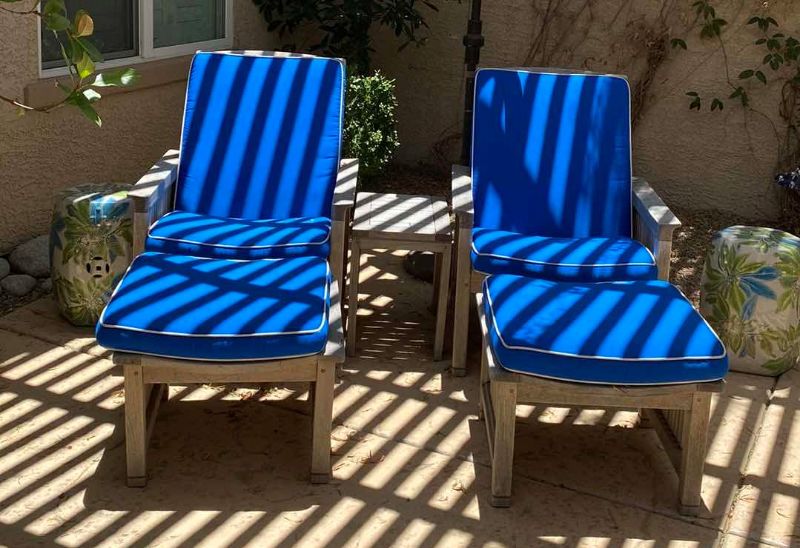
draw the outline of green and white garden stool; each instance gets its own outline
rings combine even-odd
[[[94,326],[107,301],[108,296],[124,273],[132,259],[132,223],[127,195],[130,184],[84,184],[60,192],[56,195],[51,225],[50,240],[50,260],[54,292],[61,314],[74,325],[85,326]]]
[[[705,261],[701,291],[701,312],[722,339],[729,352],[730,368],[737,371],[762,375],[776,376],[800,364],[800,238],[776,229],[742,226],[733,226],[717,232],[713,239],[713,245]]]

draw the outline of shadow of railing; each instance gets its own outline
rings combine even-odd
[[[39,545],[94,546],[108,543],[221,546],[364,545],[454,546],[583,544],[622,546],[640,539],[655,547],[685,542],[706,547],[727,531],[744,539],[792,544],[799,498],[796,471],[798,392],[787,380],[768,402],[772,380],[733,374],[713,408],[704,492],[709,514],[693,521],[678,516],[673,505],[678,482],[652,431],[635,427],[636,412],[519,406],[513,507],[498,510],[487,504],[491,474],[483,424],[477,418],[477,362],[469,362],[467,378],[450,378],[446,362],[432,362],[433,317],[426,311],[430,286],[402,277],[401,256],[379,252],[365,255],[360,353],[340,370],[334,405],[333,482],[317,487],[307,482],[311,432],[307,386],[300,384],[174,386],[160,414],[149,453],[151,478],[146,489],[125,488],[121,377],[105,355],[59,324],[52,305],[37,303],[35,316],[22,309],[0,320],[0,543],[16,546]]]

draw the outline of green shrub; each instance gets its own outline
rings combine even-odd
[[[391,160],[399,143],[396,126],[396,109],[397,105],[394,80],[388,78],[376,71],[372,76],[349,76],[347,89],[344,134],[344,149],[345,157],[358,157],[360,165],[360,173],[368,177],[379,174]]]

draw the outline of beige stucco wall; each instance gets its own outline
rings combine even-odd
[[[644,43],[663,6],[667,4],[666,19],[672,36],[687,37],[688,51],[670,51],[655,74],[643,114],[635,130],[634,160],[636,173],[648,177],[668,202],[686,207],[726,209],[755,218],[768,218],[777,212],[776,194],[771,183],[778,150],[770,122],[755,113],[746,115],[730,100],[723,113],[689,112],[686,91],[693,90],[709,95],[715,92],[728,96],[720,47],[713,41],[699,39],[699,28],[689,29],[694,17],[689,2],[663,0],[605,0],[598,2],[571,0],[483,0],[484,44],[481,66],[525,66],[538,65],[576,67],[626,74],[635,84],[646,68]],[[386,32],[379,36],[376,65],[397,80],[400,115],[401,162],[440,162],[458,157],[463,89],[463,38],[470,2],[443,1],[440,12],[429,14],[430,36],[427,46],[396,51],[396,44]],[[729,22],[723,36],[734,80],[741,70],[760,65],[764,52],[751,46],[756,36],[746,22],[762,3],[745,0],[714,1],[718,14]],[[787,31],[800,31],[800,2],[772,0],[762,12],[773,15]],[[774,85],[763,91],[756,83],[752,103],[778,125],[778,87]],[[561,6],[561,14],[548,23],[545,51],[530,60],[528,53],[542,26],[545,6]]]
[[[708,93],[726,88],[719,46],[698,40],[698,29],[686,30],[692,19],[688,2],[673,1],[666,17],[673,36],[688,36],[689,52],[671,52],[656,72],[645,109],[635,131],[635,171],[649,178],[668,202],[686,207],[716,207],[755,217],[774,216],[777,206],[771,183],[777,149],[769,122],[757,115],[746,115],[731,102],[723,113],[689,112],[685,90],[692,89]],[[0,105],[0,254],[29,237],[46,232],[53,191],[79,182],[134,181],[164,150],[178,143],[184,84],[180,82],[105,97],[98,108],[105,122],[100,130],[71,110],[19,117],[5,105]],[[548,23],[544,50],[531,57],[528,52],[541,27],[542,9],[550,0],[484,0],[483,20],[486,45],[481,53],[483,66],[518,66],[525,63],[587,68],[627,74],[635,84],[645,68],[643,43],[664,2],[657,0],[554,1],[564,11]],[[397,79],[401,147],[397,159],[404,163],[433,163],[442,166],[457,158],[463,96],[463,47],[461,43],[470,1],[439,0],[440,12],[428,12],[428,44],[398,52],[395,37],[384,31],[375,32],[375,66]],[[24,86],[38,79],[38,44],[34,20],[0,15],[0,93],[22,97]],[[722,0],[715,3],[720,15],[730,21],[724,36],[733,72],[759,64],[763,53],[747,45],[753,40],[752,30],[741,28],[757,4],[748,0]],[[235,48],[272,48],[282,41],[271,35],[250,0],[235,0]],[[800,21],[800,3],[772,0],[767,11],[790,27]],[[778,89],[773,86],[755,96],[754,105],[776,121]]]
[[[103,128],[97,128],[76,111],[67,108],[47,114],[32,113],[21,116],[5,104],[0,104],[0,255],[16,244],[47,231],[54,192],[81,182],[134,181],[168,149],[178,146],[185,87],[185,81],[107,96],[96,106],[103,119]],[[25,86],[38,80],[38,40],[35,20],[30,17],[14,17],[0,12],[0,94],[22,98]],[[247,47],[254,43],[268,48],[270,39],[255,7],[250,1],[235,0],[235,47]]]

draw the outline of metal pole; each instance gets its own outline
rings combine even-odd
[[[484,38],[482,34],[481,9],[481,0],[472,0],[470,17],[467,27],[467,31],[463,38],[463,43],[465,47],[465,82],[464,113],[462,139],[461,164],[470,165],[471,157],[473,106],[475,83],[475,72],[480,60],[480,49],[484,44]]]

